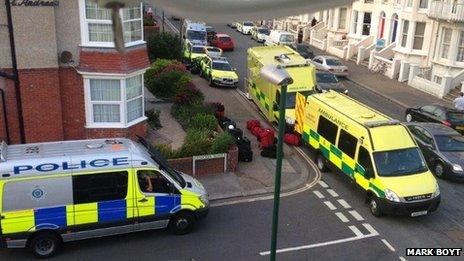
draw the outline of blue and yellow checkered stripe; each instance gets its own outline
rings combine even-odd
[[[307,143],[314,148],[319,150],[322,154],[326,158],[332,163],[336,166],[345,174],[366,190],[370,189],[374,191],[379,197],[385,197],[384,192],[379,184],[374,179],[368,180],[365,176],[365,172],[364,168],[360,165],[353,159],[344,153],[339,149],[335,146],[329,142],[316,132],[308,127],[309,126],[305,125],[303,127],[302,139]]]

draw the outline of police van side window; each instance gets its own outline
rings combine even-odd
[[[145,193],[155,193],[168,194],[173,192],[173,187],[170,181],[165,178],[162,174],[157,171],[153,170],[137,170],[137,176],[139,184],[140,190]]]
[[[115,200],[120,200],[126,198],[128,183],[128,174],[125,170],[118,172],[114,172],[95,174],[79,175],[73,176],[73,184],[74,204],[80,204],[97,202]]]
[[[333,144],[335,144],[337,134],[338,130],[338,126],[333,123],[321,115],[319,118],[317,132],[328,141]]]
[[[341,150],[350,157],[354,159],[355,155],[356,147],[357,143],[357,139],[353,136],[344,130],[343,129],[340,131],[340,135],[338,143],[338,148]]]

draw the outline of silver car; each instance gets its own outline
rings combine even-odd
[[[312,63],[316,66],[317,70],[328,71],[338,76],[347,76],[348,74],[348,67],[342,64],[340,60],[338,58],[331,56],[324,55],[320,55],[313,58]]]

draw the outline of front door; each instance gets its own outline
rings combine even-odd
[[[137,176],[136,203],[138,211],[138,217],[136,230],[141,230],[166,227],[171,213],[180,207],[180,195],[170,181],[162,174],[159,171],[151,169],[146,169],[144,170],[137,170],[136,175]]]

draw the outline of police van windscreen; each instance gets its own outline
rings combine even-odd
[[[295,108],[296,98],[296,96],[297,92],[289,92],[291,93],[287,93],[286,100],[286,109],[291,109]],[[298,92],[301,94],[305,96],[306,97],[313,93],[310,91],[306,91],[304,92]],[[275,102],[279,102],[278,100]]]
[[[192,47],[192,53],[202,54],[206,53],[204,47]]]
[[[387,177],[392,176],[400,176],[411,175],[421,173],[427,171],[427,167],[423,158],[418,148],[409,148],[407,149],[402,149],[389,151],[377,152],[373,153],[374,160],[377,170],[378,175]]]
[[[268,35],[270,34],[270,30],[265,28],[260,28],[259,30],[258,28],[258,33]]]
[[[198,31],[188,30],[187,33],[187,38],[190,40],[198,40],[202,41],[206,40],[207,35],[206,31]]]

